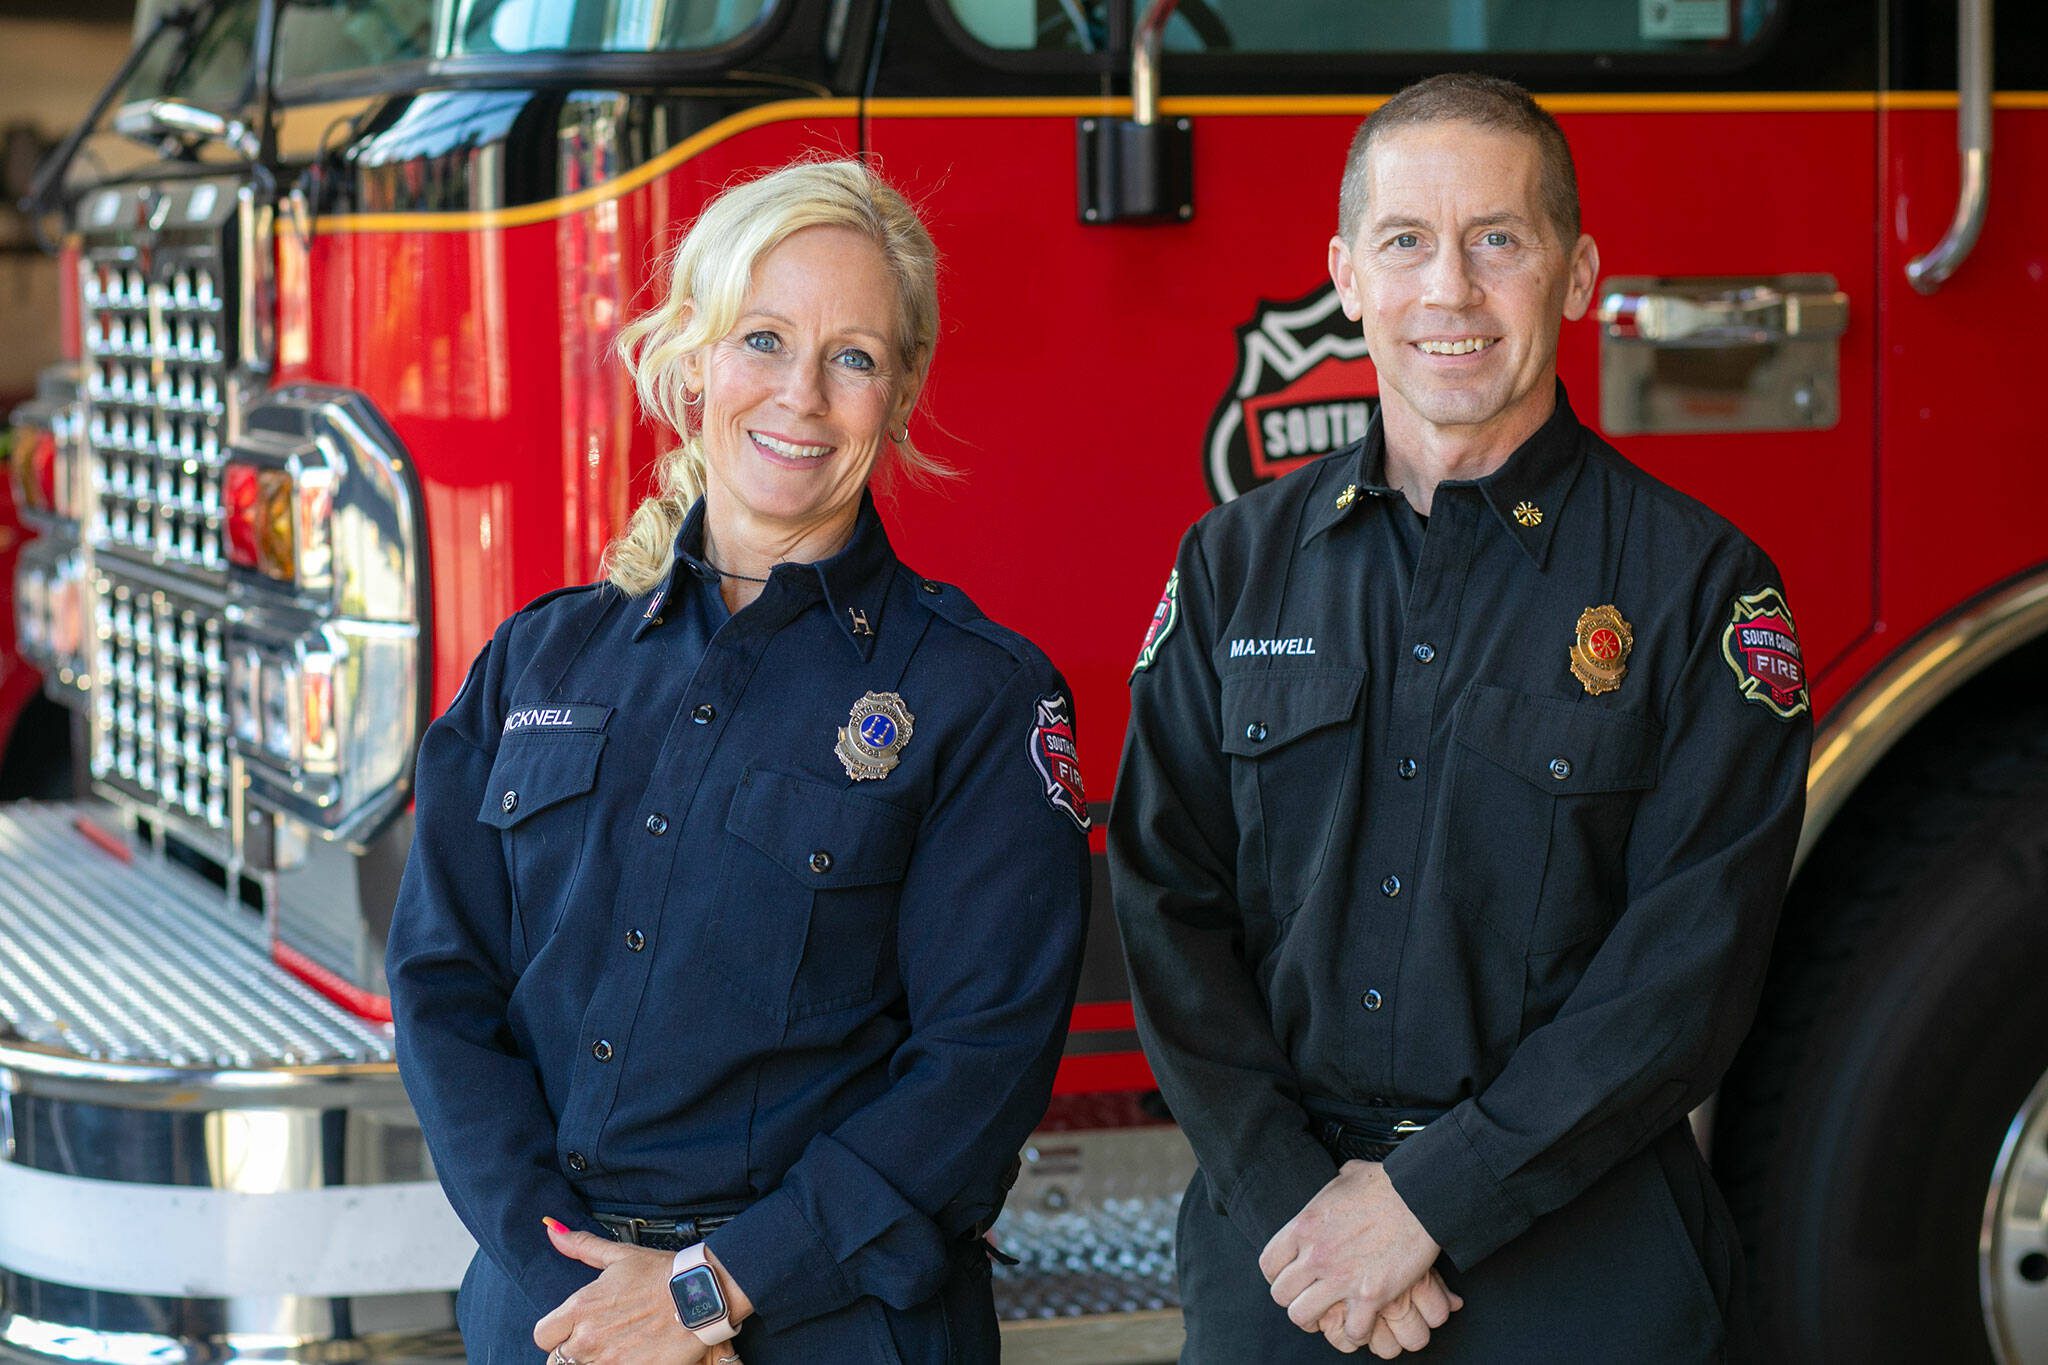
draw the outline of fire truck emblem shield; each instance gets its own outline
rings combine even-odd
[[[1335,288],[1326,282],[1289,303],[1260,302],[1250,319],[1236,329],[1238,360],[1236,373],[1212,416],[1206,440],[1208,486],[1217,503],[1228,501],[1309,461],[1345,447],[1363,436],[1377,401],[1378,381],[1358,325],[1345,318]]]
[[[1149,623],[1131,677],[1150,667],[1162,645],[1177,623],[1178,617],[1178,567],[1171,571],[1160,600]]]
[[[1588,607],[1578,618],[1575,640],[1569,654],[1571,671],[1590,695],[1599,695],[1616,690],[1625,676],[1627,660],[1633,645],[1632,629],[1614,605]]]
[[[898,765],[900,753],[912,737],[914,718],[901,697],[893,692],[869,692],[852,707],[848,723],[839,730],[835,751],[851,780],[882,780]]]
[[[1779,718],[1789,720],[1809,710],[1810,701],[1801,652],[1789,607],[1779,589],[1770,586],[1733,600],[1731,619],[1723,634],[1723,655],[1736,676],[1745,699],[1766,707]]]
[[[1062,692],[1039,697],[1030,742],[1031,757],[1043,782],[1045,798],[1055,810],[1063,812],[1085,833],[1093,824],[1087,806],[1069,702]]]

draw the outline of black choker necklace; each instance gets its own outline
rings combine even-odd
[[[707,559],[703,561],[713,574],[721,578],[730,578],[760,584],[766,584],[771,580],[767,577],[756,577],[720,569]]]

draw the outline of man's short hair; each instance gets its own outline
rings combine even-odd
[[[1347,243],[1353,240],[1366,215],[1368,154],[1375,140],[1403,127],[1454,122],[1521,133],[1536,140],[1541,156],[1539,191],[1546,215],[1561,232],[1567,252],[1580,234],[1580,209],[1574,162],[1566,139],[1555,119],[1537,104],[1525,89],[1510,80],[1472,73],[1452,73],[1425,78],[1400,90],[1361,124],[1350,146],[1341,182],[1339,233]]]

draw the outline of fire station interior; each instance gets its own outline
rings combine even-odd
[[[1565,127],[1602,265],[1589,315],[1563,329],[1558,369],[1578,416],[1643,467],[1726,516],[1773,556],[1800,616],[1815,727],[1804,827],[1754,1026],[1691,1128],[1738,1228],[1760,1360],[2048,1363],[2048,464],[2024,354],[2048,283],[2048,9],[1980,0],[75,0],[0,0],[0,817],[0,1362],[462,1361],[454,1298],[476,1244],[444,1196],[399,1077],[382,947],[412,833],[412,759],[497,621],[543,591],[593,578],[658,449],[609,350],[661,251],[718,186],[795,157],[860,154],[906,191],[938,240],[945,327],[920,439],[963,469],[956,486],[891,494],[906,546],[1044,646],[1072,684],[1094,827],[1087,955],[1058,1077],[991,1238],[1005,1361],[1119,1365],[1184,1358],[1175,1240],[1195,1159],[1143,1053],[1110,897],[1105,838],[1137,649],[1183,528],[1209,510],[1347,447],[1379,405],[1379,377],[1325,270],[1341,157],[1358,122],[1401,86],[1439,70],[1475,70],[1519,80]],[[333,487],[376,570],[353,578],[309,557],[304,494]]]

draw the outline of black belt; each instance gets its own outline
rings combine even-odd
[[[736,1215],[732,1213],[695,1215],[678,1218],[651,1218],[598,1212],[595,1216],[617,1242],[669,1251],[678,1251],[702,1241],[712,1231],[732,1221]]]
[[[1310,1133],[1339,1161],[1356,1160],[1383,1163],[1403,1141],[1423,1131],[1442,1111],[1414,1109],[1377,1111],[1339,1116],[1325,1111],[1310,1110]]]

